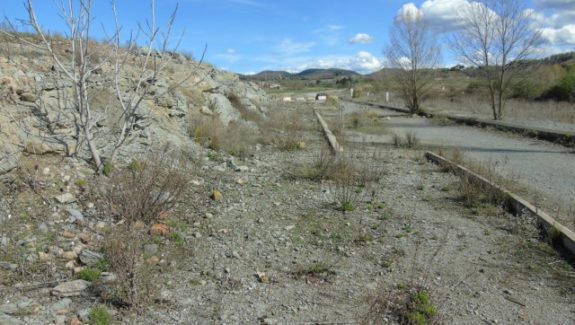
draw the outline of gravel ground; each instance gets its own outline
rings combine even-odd
[[[439,125],[428,119],[417,117],[410,118],[395,116],[388,121],[387,125],[392,132],[402,135],[412,131],[421,141],[422,145],[430,149],[445,148],[459,148],[464,152],[466,157],[492,165],[503,176],[514,179],[520,184],[525,186],[537,193],[534,197],[547,202],[539,204],[551,209],[551,215],[558,214],[567,227],[575,228],[575,152],[571,149],[537,140],[523,138],[517,135],[464,126],[454,125]],[[366,141],[380,143],[391,143],[391,135],[368,135],[350,132],[348,141]],[[374,108],[348,103],[344,103],[346,112],[370,110],[374,112]],[[378,114],[385,115],[396,114],[388,110],[375,110]]]
[[[348,157],[361,155],[359,161],[382,174],[372,187],[353,189],[358,195],[353,211],[343,212],[335,208],[334,199],[339,190],[328,181],[320,182],[300,177],[299,168],[313,166],[325,144],[320,132],[309,132],[304,135],[307,146],[304,150],[282,151],[266,146],[244,161],[235,161],[241,168],[233,168],[226,160],[214,159],[214,152],[206,151],[201,169],[195,173],[186,198],[170,216],[171,231],[179,234],[183,241],[177,249],[170,238],[154,238],[159,262],[153,266],[154,283],[160,287],[161,299],[137,316],[108,305],[116,318],[127,324],[282,324],[359,323],[367,308],[366,298],[375,294],[393,302],[397,291],[419,285],[427,288],[441,324],[571,324],[575,322],[575,280],[572,267],[545,243],[538,241],[538,233],[528,220],[517,219],[497,207],[487,206],[473,213],[458,200],[457,178],[424,161],[422,151],[400,150],[359,144],[347,148]],[[48,262],[37,260],[20,274],[0,267],[0,324],[47,324],[67,324],[75,316],[102,302],[89,291],[68,300],[50,296],[48,288],[21,290],[35,281],[65,280],[71,277],[62,257],[49,256]],[[117,221],[99,219],[93,210],[82,209],[86,202],[76,207],[84,213],[84,221],[67,222],[66,205],[55,204],[49,211],[35,210],[25,218],[19,216],[21,211],[28,211],[23,201],[13,211],[14,217],[4,224],[0,235],[7,244],[0,251],[0,261],[23,262],[10,254],[25,246],[26,252],[45,251],[52,245],[69,249],[77,244],[75,233],[85,232],[104,239],[105,233],[97,224],[113,228]],[[399,323],[398,314],[388,311],[378,316],[379,323]],[[223,197],[218,203],[209,197],[215,187],[222,191]],[[90,249],[98,251],[98,241],[89,241]],[[314,119],[312,111],[305,111],[306,118]],[[38,231],[40,222],[45,222],[43,231]],[[33,235],[35,241],[20,240]],[[66,173],[73,173],[76,168],[67,168]],[[72,235],[61,236],[63,230]],[[46,178],[48,186],[54,180]],[[45,164],[39,161],[41,171]]]

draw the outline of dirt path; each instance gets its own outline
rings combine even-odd
[[[466,157],[491,164],[503,176],[516,178],[519,183],[537,191],[541,193],[542,199],[548,201],[544,206],[556,208],[551,212],[561,214],[569,227],[573,228],[574,224],[575,194],[575,152],[571,149],[536,140],[523,138],[498,132],[490,132],[476,128],[456,125],[442,126],[424,118],[392,117],[387,123],[392,132],[385,135],[370,135],[348,132],[348,140],[353,142],[360,141],[391,143],[392,133],[404,136],[408,132],[414,132],[426,148],[459,148],[464,152]],[[345,103],[345,112],[373,110],[373,108],[349,103]],[[395,114],[393,112],[380,109],[377,114],[386,116]]]

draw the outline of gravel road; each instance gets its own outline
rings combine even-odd
[[[555,207],[553,214],[558,213],[563,215],[561,219],[569,218],[567,226],[573,228],[573,215],[575,207],[575,150],[541,141],[524,138],[499,132],[494,132],[472,127],[456,125],[440,126],[427,119],[418,117],[391,117],[388,122],[389,127],[393,133],[404,135],[408,132],[414,132],[426,148],[458,148],[462,150],[466,157],[493,164],[498,172],[504,176],[516,178],[520,184],[541,193],[542,199],[547,201],[546,207]],[[347,141],[362,141],[391,143],[391,135],[367,135],[349,132]],[[351,103],[344,103],[344,112],[368,110],[375,110],[371,107]],[[381,115],[386,116],[393,115],[394,112],[381,109],[374,109]]]

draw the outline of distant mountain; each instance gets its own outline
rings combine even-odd
[[[346,77],[359,76],[360,74],[354,71],[334,68],[329,69],[311,69],[305,70],[297,74],[297,76],[303,79],[314,79],[312,80],[321,79],[331,79],[341,77]]]
[[[284,71],[275,71],[267,70],[261,72],[254,75],[243,75],[242,78],[248,80],[266,81],[271,80],[280,80],[289,79],[292,75],[291,73]]]
[[[257,74],[247,76],[246,74],[240,77],[245,80],[260,81],[287,80],[314,80],[331,79],[356,76],[361,75],[354,71],[342,69],[332,68],[330,69],[308,69],[298,73],[291,73],[284,71],[263,71]]]

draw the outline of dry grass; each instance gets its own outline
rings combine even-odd
[[[365,297],[363,304],[367,306],[365,313],[359,317],[359,324],[366,325],[387,324],[391,321],[393,323],[412,325],[441,324],[435,305],[432,303],[428,288],[416,285],[408,286],[400,284],[393,288],[389,288],[381,287],[376,291]]]
[[[384,154],[380,151],[359,150],[353,151],[348,151],[334,156],[328,148],[323,148],[316,155],[310,164],[302,164],[293,166],[287,173],[289,177],[294,178],[306,179],[325,183],[328,188],[327,192],[330,203],[334,203],[337,209],[348,212],[356,209],[362,201],[373,202],[377,194],[377,184],[384,174],[384,169],[380,164],[384,159]]]
[[[457,189],[460,201],[467,207],[475,211],[479,208],[488,205],[501,206],[507,204],[508,198],[503,192],[475,179],[475,178],[450,169],[449,167],[443,166],[444,172],[455,172],[459,178]],[[508,189],[517,189],[518,185],[515,177],[502,177],[497,171],[499,163],[491,161],[485,162],[474,161],[466,159],[462,151],[458,149],[453,149],[449,150],[440,150],[438,154],[459,165],[462,165],[485,178],[490,182]]]
[[[258,141],[258,131],[242,122],[232,122],[226,128],[221,122],[217,116],[207,116],[199,115],[191,118],[189,131],[192,138],[197,142],[206,147],[216,151],[222,150],[227,152],[232,155],[242,158],[248,157],[254,152],[254,148]]]
[[[407,132],[403,138],[401,136],[394,133],[392,137],[392,142],[394,147],[397,148],[416,149],[420,148],[420,141],[416,134],[413,132]]]
[[[274,108],[269,111],[267,119],[262,120],[258,123],[261,131],[260,142],[267,145],[272,145],[282,150],[290,151],[304,149],[304,142],[303,133],[307,131],[317,130],[317,124],[313,121],[309,119],[310,110],[291,109],[287,108],[282,109]]]
[[[509,100],[504,111],[504,120],[515,119],[525,119],[575,124],[575,104],[571,103],[549,101],[543,102],[533,102],[517,100]],[[452,100],[441,98],[436,98],[425,103],[425,110],[433,112],[436,111],[448,111],[454,113],[459,113],[472,114],[487,118],[492,118],[491,109],[487,101],[478,98],[473,96],[467,96],[462,98],[458,97]]]
[[[340,155],[336,158],[332,167],[332,176],[330,182],[328,182],[333,200],[342,211],[351,211],[357,208],[358,204],[363,201],[374,202],[377,191],[377,184],[383,176],[383,168],[377,163],[382,160],[382,152],[378,151],[370,151],[348,151]]]
[[[380,135],[389,133],[389,130],[384,120],[380,117],[378,113],[373,111],[367,111],[365,112],[355,112],[348,115],[347,114],[345,123],[347,128],[349,129],[358,131],[362,133]]]
[[[109,179],[108,192],[106,196],[110,212],[132,223],[139,221],[150,223],[156,218],[161,211],[167,211],[175,206],[187,189],[189,178],[191,173],[186,161],[182,155],[174,155],[166,149],[162,151],[132,162],[127,168],[114,172]]]

